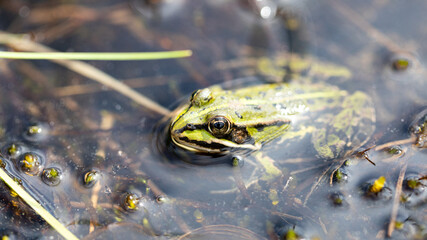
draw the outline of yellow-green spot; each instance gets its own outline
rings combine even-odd
[[[195,216],[196,221],[200,223],[201,222],[204,220],[204,216],[202,212],[198,209],[196,209],[193,214],[194,218]]]
[[[351,166],[353,163],[353,161],[351,160],[346,160],[343,165],[346,166]]]
[[[391,147],[387,149],[389,154],[396,155],[398,155],[402,153],[402,149],[400,147],[394,146],[396,147]]]
[[[140,177],[136,179],[136,181],[144,184],[147,184],[147,180],[144,178]]]
[[[68,240],[77,240],[78,238],[66,228],[53,216],[45,209],[29,194],[10,177],[4,170],[0,168],[0,178],[20,197],[38,214],[50,225],[61,235]]]
[[[237,167],[243,165],[243,159],[239,156],[233,156],[232,159],[232,165],[233,167]]]
[[[290,68],[292,72],[300,72],[310,67],[310,62],[302,59],[298,59],[294,58],[290,60],[289,64],[289,68]]]
[[[60,169],[55,167],[51,167],[49,168],[45,168],[42,173],[42,179],[47,185],[54,186],[59,184],[61,180],[62,176],[62,173]]]
[[[30,126],[27,131],[29,135],[33,135],[38,134],[42,132],[42,128],[40,126],[34,125],[35,126]]]
[[[272,205],[277,205],[279,203],[279,199],[277,191],[274,189],[270,189],[269,194],[268,196],[271,201],[272,201]]]
[[[146,227],[150,228],[151,227],[149,222],[147,218],[144,218],[143,221],[143,226]]]
[[[19,147],[15,144],[11,144],[9,148],[7,150],[8,154],[12,156],[14,156],[18,153],[19,149]]]
[[[192,131],[187,131],[182,134],[190,139],[194,139],[197,140],[202,141],[206,139],[210,139],[213,138],[212,135],[207,132],[203,130],[196,130]]]
[[[326,139],[327,134],[325,129],[322,129],[317,131],[317,136],[314,138],[313,143],[314,147],[320,156],[324,158],[333,158],[334,156],[334,154],[332,150],[327,143],[325,137]]]
[[[399,230],[402,229],[403,229],[404,225],[404,223],[399,221],[395,221],[395,229]]]
[[[297,30],[300,26],[300,24],[298,20],[299,19],[294,18],[290,18],[286,20],[285,25],[286,23],[286,28],[293,31]]]
[[[12,189],[10,189],[10,193],[11,197],[17,197],[19,196],[18,193],[17,193]],[[15,177],[13,180],[19,185],[22,185],[22,181],[19,179]]]
[[[288,124],[282,124],[284,125],[276,126],[268,126],[264,127],[263,131],[257,131],[259,130],[253,127],[247,127],[247,130],[250,136],[251,136],[259,143],[264,143],[281,135],[288,129],[290,125]]]
[[[33,175],[38,173],[40,165],[41,165],[40,158],[37,154],[33,153],[26,153],[19,161],[19,165],[22,171],[26,173],[26,174]]]
[[[91,187],[99,180],[100,174],[99,172],[95,170],[90,170],[92,171],[89,171],[84,175],[83,182],[86,187]]]
[[[381,191],[383,188],[385,184],[386,180],[387,179],[383,176],[380,177],[374,181],[374,182],[369,189],[369,191],[373,193],[377,193]]]
[[[352,74],[349,69],[335,65],[329,64],[322,64],[314,63],[311,70],[316,74],[321,74],[327,76],[333,76],[346,78],[350,78],[352,75]]]
[[[399,199],[401,203],[406,203],[409,199],[407,195],[403,194],[401,194],[400,199]]]
[[[48,175],[46,175],[50,178],[53,178],[58,177],[58,171],[54,168],[50,168],[48,171]]]
[[[286,141],[295,138],[299,138],[295,140],[297,140],[302,138],[316,130],[316,128],[312,126],[304,126],[298,131],[290,131],[288,132],[279,139],[281,140],[277,143],[280,144]]]
[[[334,198],[334,203],[338,205],[339,205],[343,203],[343,199],[337,196],[337,197]]]
[[[395,60],[394,60],[392,64],[393,69],[398,71],[402,71],[407,69],[409,67],[410,63],[408,59],[400,58]]]
[[[92,172],[90,172],[86,174],[85,182],[88,182],[86,183],[94,181],[96,177],[96,173]]]
[[[410,179],[405,182],[407,182],[407,186],[412,189],[415,189],[420,186],[421,183],[416,179]]]
[[[262,74],[272,76],[276,76],[280,78],[284,76],[285,76],[286,72],[283,67],[275,66],[271,60],[267,58],[262,58],[258,60],[258,68],[261,73]]]
[[[281,175],[282,173],[279,168],[277,168],[274,164],[275,161],[271,158],[267,156],[263,156],[263,154],[259,152],[256,154],[256,158],[258,162],[262,165],[265,170],[265,174],[266,173],[263,177],[262,176],[263,180],[272,180]]]
[[[293,229],[289,229],[286,234],[285,239],[286,240],[298,240],[298,236],[294,230]]]
[[[345,130],[347,136],[351,136],[352,132],[351,120],[353,115],[353,110],[351,109],[345,109],[339,113],[335,118],[334,116],[334,122],[333,127],[337,129],[340,129]]]
[[[337,135],[331,134],[329,136],[328,134],[327,140],[327,144],[330,145],[334,145],[338,144],[341,140]]]
[[[26,154],[24,157],[24,162],[23,160],[24,167],[29,168],[31,168],[33,165],[35,160],[35,156],[31,154]]]
[[[138,206],[139,202],[139,200],[138,196],[134,194],[129,193],[125,195],[125,200],[124,204],[126,209],[129,210],[136,210]]]
[[[339,168],[335,173],[335,177],[337,181],[339,181],[343,179],[343,175],[341,170]]]
[[[232,160],[232,165],[233,167],[237,167],[239,164],[239,160],[238,159],[234,157]]]

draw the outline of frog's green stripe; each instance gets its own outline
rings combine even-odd
[[[190,129],[187,125],[180,129],[175,130],[172,139],[176,144],[188,150],[196,151],[223,152],[227,149],[242,149],[255,150],[259,149],[262,143],[279,134],[279,129],[287,129],[290,123],[289,119],[279,120],[262,123],[258,123],[253,125],[243,126],[233,125],[230,134],[221,138],[215,138],[208,132],[207,124],[192,125]],[[235,142],[232,136],[233,131],[243,131],[247,133],[246,139],[240,143]],[[264,132],[266,136],[262,137],[258,136]],[[199,139],[211,139],[209,140],[197,140]],[[254,142],[254,139],[258,139],[259,141]],[[277,128],[271,129],[272,126]]]
[[[242,127],[254,128],[258,130],[259,132],[263,131],[263,128],[271,126],[280,126],[286,124],[290,124],[291,120],[286,118],[283,119],[267,121],[266,121],[262,123],[258,123],[242,125],[236,124],[234,125],[241,128]]]
[[[289,101],[300,100],[317,99],[322,98],[334,98],[348,95],[348,92],[342,90],[340,91],[327,91],[323,92],[305,93],[288,96],[284,97],[285,99]],[[245,100],[245,105],[251,105],[256,106],[268,104],[275,104],[282,103],[284,99],[280,98],[274,98],[273,100],[269,99],[266,100],[262,99],[255,99]],[[224,103],[216,105],[215,107],[216,109],[220,109],[227,108],[228,107],[230,103],[228,102],[224,102]],[[206,115],[211,112],[212,112],[212,108],[207,108],[199,112],[199,115]]]
[[[171,123],[173,123],[172,125],[173,127],[173,124],[179,121],[182,117],[184,115],[188,112],[191,107],[191,104],[187,104],[174,111],[175,112],[179,112],[180,114],[176,116],[175,120]]]

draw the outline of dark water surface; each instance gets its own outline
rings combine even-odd
[[[37,200],[79,238],[86,239],[374,239],[426,239],[427,215],[427,155],[427,105],[425,59],[427,55],[425,22],[427,5],[424,1],[275,1],[271,0],[209,1],[190,0],[68,1],[0,1],[0,31],[17,34],[63,52],[99,52],[156,51],[189,49],[193,51],[193,57],[177,60],[104,62],[92,61],[88,63],[117,78],[152,100],[172,110],[195,90],[219,83],[245,84],[244,80],[236,83],[231,80],[255,76],[270,81],[293,81],[294,69],[276,63],[267,77],[258,69],[261,59],[290,59],[291,54],[343,66],[351,70],[352,78],[313,79],[317,82],[326,81],[350,92],[361,90],[373,98],[376,115],[376,129],[365,145],[345,159],[322,160],[316,157],[310,146],[294,144],[293,148],[307,154],[290,159],[283,155],[267,155],[273,160],[284,164],[280,176],[273,181],[261,180],[255,158],[256,154],[245,156],[241,167],[232,167],[230,163],[203,166],[190,164],[192,158],[200,158],[171,146],[167,137],[168,117],[149,110],[117,92],[54,63],[48,61],[0,60],[0,146],[4,168]],[[61,237],[6,186],[1,183],[0,206],[0,233],[12,239],[54,239]],[[379,184],[383,178],[386,183],[377,191],[372,189]],[[297,75],[306,76],[312,68],[308,67]],[[0,45],[0,50],[13,51],[6,45]],[[265,152],[275,146],[265,146]],[[22,162],[30,159],[33,165]]]

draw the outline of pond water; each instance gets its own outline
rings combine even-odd
[[[97,82],[54,62],[29,60],[0,60],[0,131],[1,166],[68,229],[81,239],[383,239],[426,239],[427,166],[426,162],[427,106],[425,61],[427,49],[423,41],[427,36],[423,23],[427,6],[424,1],[398,2],[384,0],[355,2],[334,0],[308,1],[251,0],[229,1],[168,0],[88,1],[47,1],[0,1],[0,42],[4,42],[5,33],[13,33],[21,39],[31,40],[62,52],[138,52],[191,49],[194,56],[177,60],[129,61],[86,61],[91,65],[118,79],[146,97],[172,111],[189,99],[193,91],[216,84],[237,90],[250,85],[279,82],[306,84],[296,95],[315,85],[320,92],[329,86],[349,94],[361,92],[368,96],[371,108],[361,107],[361,112],[371,112],[369,124],[360,124],[356,117],[349,120],[369,134],[347,140],[345,153],[332,158],[323,157],[306,138],[289,141],[278,138],[267,143],[258,151],[242,154],[228,154],[220,157],[184,151],[170,141],[169,124],[175,113],[160,114]],[[0,233],[10,239],[54,239],[62,237],[2,182],[0,198]],[[326,129],[331,125],[318,125],[307,121],[297,129]],[[3,51],[22,50],[23,45],[0,44]],[[323,110],[344,105],[332,102],[317,110],[321,119]]]

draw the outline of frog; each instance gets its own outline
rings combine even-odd
[[[327,83],[327,79],[351,79],[351,73],[347,68],[330,63],[317,62],[313,59],[301,58],[279,62],[263,58],[258,59],[258,70],[264,77],[260,84],[228,89],[220,85],[215,85],[195,91],[187,102],[175,110],[169,126],[170,138],[174,145],[193,153],[214,156],[251,156],[255,159],[252,165],[257,165],[254,169],[255,173],[249,174],[251,179],[245,182],[246,186],[259,179],[271,180],[283,175],[284,167],[281,163],[284,158],[298,157],[303,153],[324,161],[334,161],[356,153],[358,149],[367,143],[375,130],[376,113],[372,100],[368,93],[358,90],[351,92],[333,84]],[[282,65],[290,63],[287,68],[294,70],[288,77],[291,81],[273,82],[267,80],[279,76],[282,78],[287,74]],[[263,151],[273,148],[282,159],[271,157]],[[247,79],[260,78],[256,76]]]

